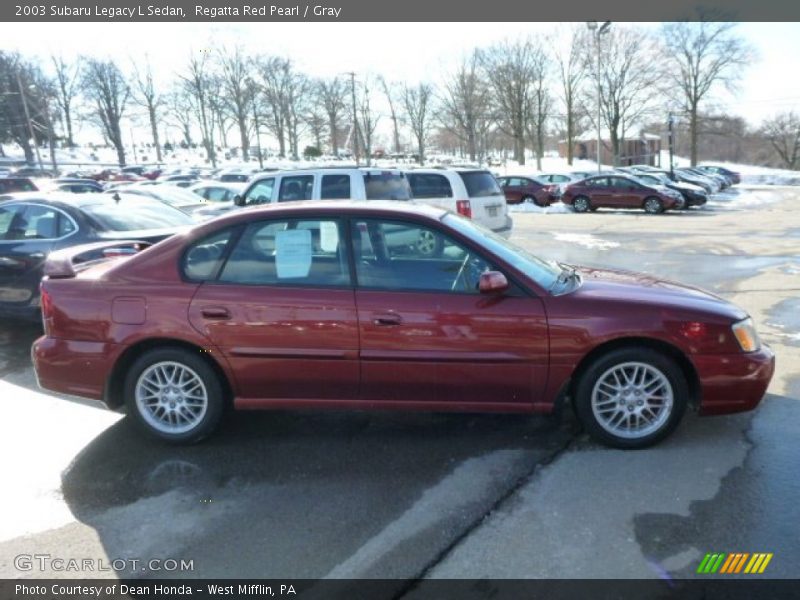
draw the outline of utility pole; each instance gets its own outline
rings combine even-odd
[[[674,163],[673,159],[674,153],[674,117],[671,111],[668,117],[668,137],[670,169],[670,178],[674,180]]]
[[[259,125],[258,114],[255,97],[254,93],[253,102],[253,113],[255,130],[256,136],[258,157],[259,163],[259,168],[263,170],[263,158],[260,140],[260,132]]]
[[[601,132],[601,120],[602,116],[601,101],[602,90],[601,81],[600,58],[600,36],[606,33],[611,25],[611,21],[606,21],[599,27],[596,21],[587,22],[587,27],[593,34],[595,45],[595,74],[597,82],[597,103],[596,107],[597,113],[597,123],[596,157],[598,174],[602,172],[601,159],[601,147],[602,143]]]
[[[43,164],[34,132],[25,94],[23,88],[18,68],[16,71],[16,78],[23,105],[25,116],[32,142],[33,143],[38,163],[40,170],[43,170]]]
[[[357,109],[355,89],[355,72],[345,73],[350,76],[351,82],[351,93],[353,117],[353,139],[354,155],[356,162],[357,167],[359,163],[359,156],[360,152],[359,147],[359,133]]]

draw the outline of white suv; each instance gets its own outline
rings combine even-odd
[[[411,191],[404,172],[394,169],[358,168],[321,168],[317,169],[280,171],[255,175],[243,192],[230,203],[221,203],[195,213],[201,218],[209,218],[217,216],[237,207],[245,207],[290,201],[332,199],[373,200],[393,200],[406,201],[411,200]]]
[[[487,170],[463,168],[465,169],[415,169],[406,171],[406,176],[411,188],[414,200],[446,209],[470,218],[487,228],[507,238],[511,235],[513,222],[509,214],[504,194],[493,175]]]

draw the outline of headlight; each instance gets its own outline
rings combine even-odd
[[[733,332],[740,346],[744,352],[756,352],[760,347],[760,341],[751,317],[744,320],[733,324],[732,327]]]

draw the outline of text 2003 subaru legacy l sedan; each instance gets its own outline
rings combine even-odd
[[[596,439],[613,446],[636,449],[657,442],[673,430],[690,403],[704,415],[754,409],[765,392],[774,370],[774,354],[761,343],[745,311],[707,292],[635,273],[580,268],[544,261],[456,215],[435,208],[396,203],[338,202],[302,203],[243,211],[206,223],[133,255],[74,266],[71,261],[74,249],[51,255],[41,290],[45,335],[33,344],[33,358],[41,387],[102,400],[111,408],[125,406],[142,429],[164,440],[191,443],[211,433],[227,405],[240,409],[325,407],[527,412],[550,412],[561,398],[571,398],[582,424]],[[422,231],[439,239],[437,255],[420,255],[414,246]]]

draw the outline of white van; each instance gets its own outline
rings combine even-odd
[[[513,221],[509,215],[505,197],[495,178],[489,171],[481,169],[457,168],[455,169],[415,169],[406,171],[414,200],[446,209],[470,218],[487,228],[507,238],[511,235]]]

